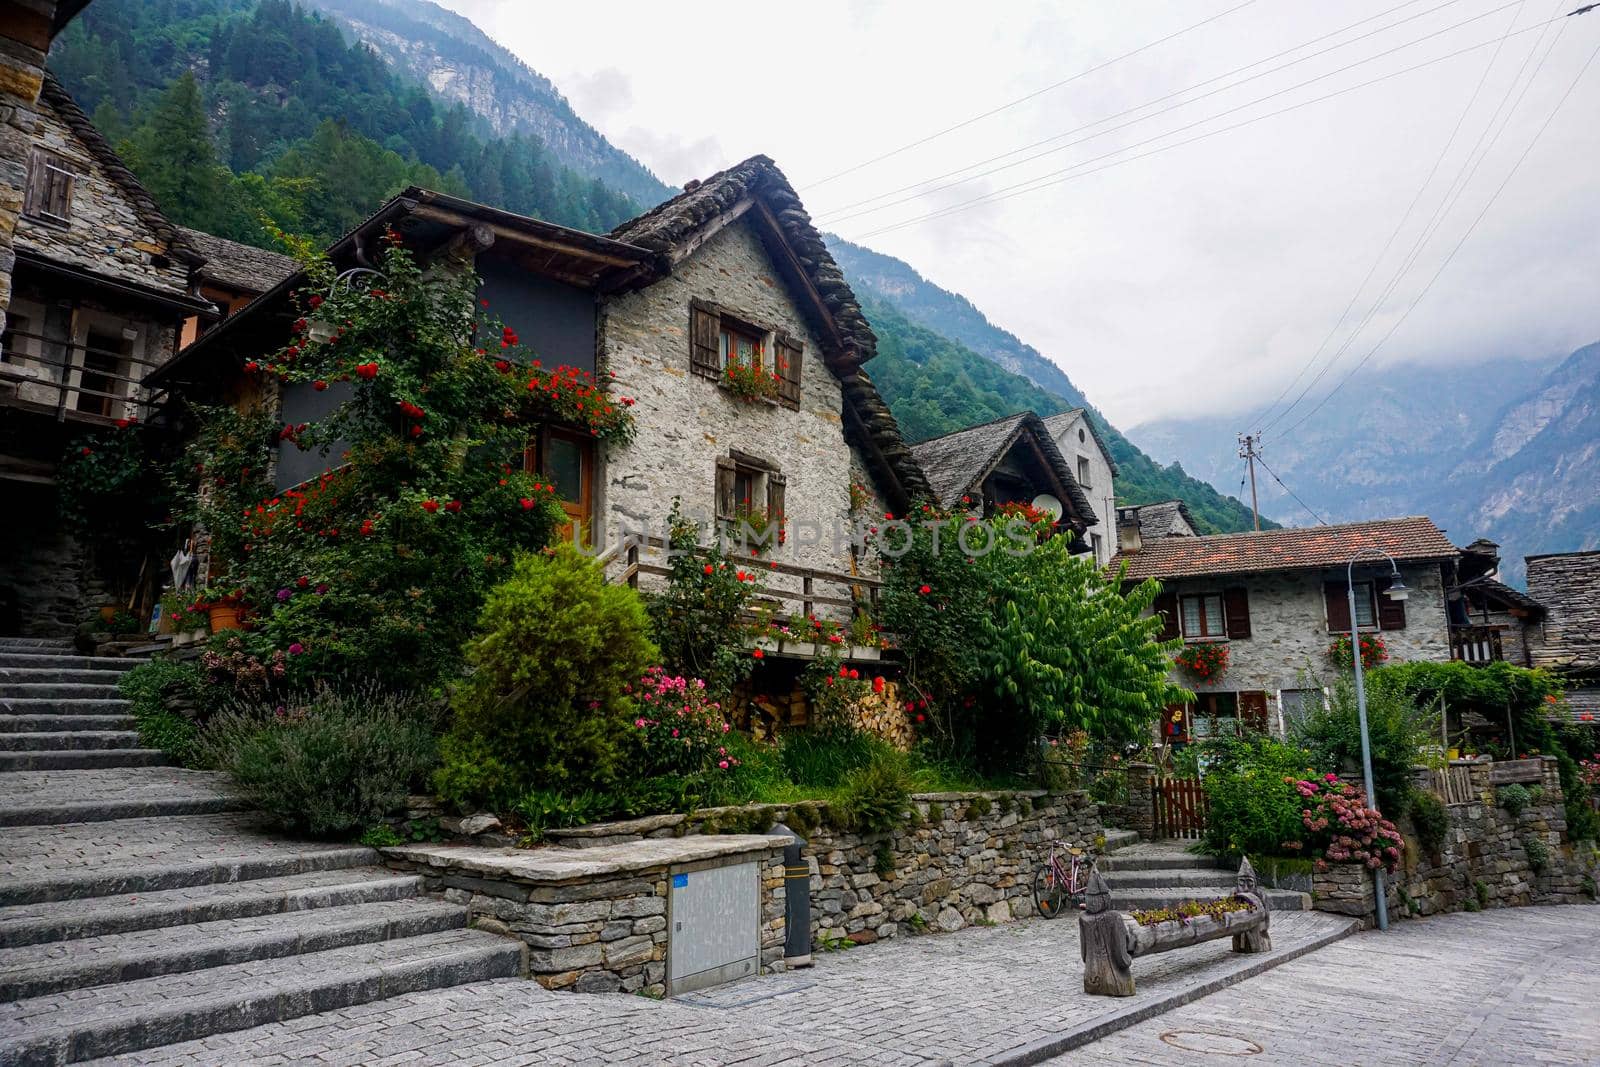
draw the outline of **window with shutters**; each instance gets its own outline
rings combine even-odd
[[[804,343],[780,331],[759,326],[713,303],[694,299],[691,303],[691,370],[698,375],[720,381],[731,364],[755,368],[775,377],[776,391],[768,400],[797,410],[800,404]]]
[[[1226,637],[1222,594],[1207,593],[1205,594],[1185,595],[1180,598],[1182,632],[1185,640],[1218,639]]]
[[[28,184],[25,195],[24,212],[28,216],[63,225],[69,223],[73,194],[78,172],[71,162],[58,154],[41,149],[34,149],[29,162]]]
[[[718,521],[731,530],[736,538],[742,537],[750,548],[762,550],[781,544],[786,504],[786,478],[776,466],[760,458],[733,450],[729,455],[717,460],[715,495],[715,508]]]
[[[1359,628],[1371,628],[1377,625],[1375,608],[1373,582],[1356,582],[1354,586],[1355,596],[1356,623]]]

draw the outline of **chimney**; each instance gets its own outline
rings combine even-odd
[[[1139,526],[1137,507],[1118,508],[1116,522],[1118,542],[1118,551],[1124,554],[1134,554],[1142,550],[1142,538]]]

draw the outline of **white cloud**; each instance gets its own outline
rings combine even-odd
[[[1275,118],[1033,192],[866,240],[958,292],[1059,363],[1113,419],[1129,425],[1168,413],[1241,411],[1274,397],[1333,326],[1439,153],[1494,51],[1486,47]],[[639,2],[535,7],[505,0],[446,0],[567,92],[581,114],[675,185],[761,151],[783,166],[815,214],[1036,141],[1263,58],[1393,7],[1392,0],[1249,6],[1174,40],[881,163],[819,185],[829,175],[1126,52],[1234,5],[1159,0],[1133,5],[1026,0],[977,8],[955,0],[908,3],[823,0],[803,7],[704,0],[692,9]],[[1600,161],[1600,63],[1540,140],[1507,191],[1424,301],[1374,359],[1456,362],[1495,355],[1551,355],[1600,338],[1600,202],[1592,181]],[[846,238],[1089,159],[1490,11],[1502,0],[1465,0],[1292,68],[964,187],[837,225]],[[1595,28],[1574,17],[1544,31],[1562,35],[1455,211],[1327,384],[1359,360],[1432,275],[1594,48]],[[1552,17],[1571,6],[1532,0],[1216,122],[1222,126],[1474,45]],[[1508,38],[1411,228],[1426,219],[1517,74],[1537,65],[1536,31]],[[1339,41],[1428,9],[1413,5],[1365,24]],[[1304,56],[1332,39],[1245,73]],[[1376,276],[1384,282],[1408,236]]]

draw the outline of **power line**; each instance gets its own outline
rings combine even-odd
[[[1179,37],[1251,5],[1255,0],[1246,1],[1139,47],[1001,105],[835,173],[802,187],[801,191],[813,189],[974,124],[1023,103]]]
[[[1325,519],[1307,504],[1285,484],[1282,480],[1258,455],[1257,460],[1279,486],[1306,510],[1321,525],[1328,525]]]
[[[1508,85],[1506,91],[1466,156],[1456,174],[1394,273],[1357,325],[1289,405],[1269,421],[1264,428],[1269,428],[1289,415],[1333,368],[1367,328],[1416,263],[1428,244],[1437,233],[1501,135],[1522,98],[1520,93],[1510,112],[1505,108],[1520,83],[1523,95],[1533,83],[1566,26],[1563,18],[1552,18],[1541,24],[1539,36]],[[1562,22],[1555,37],[1526,84],[1522,78],[1552,22]],[[1501,117],[1503,111],[1506,116],[1486,148],[1484,141]],[[1365,279],[1352,300],[1352,307],[1366,283]],[[1375,272],[1382,259],[1381,255],[1369,275]]]
[[[928,189],[869,210],[846,215],[852,209],[886,199],[1043,146],[1134,113],[1306,48],[1422,1],[1406,0],[1394,7],[1253,62],[1125,109],[1006,152],[919,181],[819,213],[818,221],[843,221],[969,182],[1014,167],[1158,116],[1308,61],[1453,5],[1461,0],[1449,0],[1363,35],[1219,88],[1069,144],[933,189]]]
[[[1338,319],[1308,360],[1275,398],[1251,419],[1250,423],[1266,429],[1272,424],[1262,424],[1261,420],[1276,407],[1320,358],[1323,352],[1336,336],[1406,224],[1446,158],[1479,96],[1503,49],[1504,44],[1521,13],[1524,5],[1520,3],[1507,28],[1507,34],[1501,37],[1443,147],[1417,191]]]
[[[1466,47],[1378,77],[1227,126],[1206,132],[1089,170],[1079,169],[1089,165],[1193,127],[1249,105],[1244,105],[1148,139],[967,201],[879,228],[857,236],[855,240],[862,240],[961,212],[976,206],[986,206],[1102,171],[1232,131],[1432,66],[1497,43],[1498,38]],[[1250,103],[1260,103],[1302,87],[1310,82],[1280,90]],[[1540,28],[1548,23],[1539,23],[1514,32],[1509,36],[1516,37]],[[1310,81],[1319,80],[1369,61],[1363,60]],[[1380,55],[1399,50],[1400,46]]]
[[[1600,52],[1600,46],[1597,46],[1516,161],[1512,168],[1424,288],[1377,343],[1314,408],[1283,433],[1286,436],[1305,423],[1368,362],[1422,301],[1508,185],[1541,137],[1564,105]]]

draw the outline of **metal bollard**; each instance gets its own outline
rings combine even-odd
[[[780,822],[774,824],[768,834],[789,834],[791,841],[784,852],[786,908],[785,968],[807,967],[812,965],[810,924],[810,869],[803,856],[803,847],[809,842],[784,824]]]

